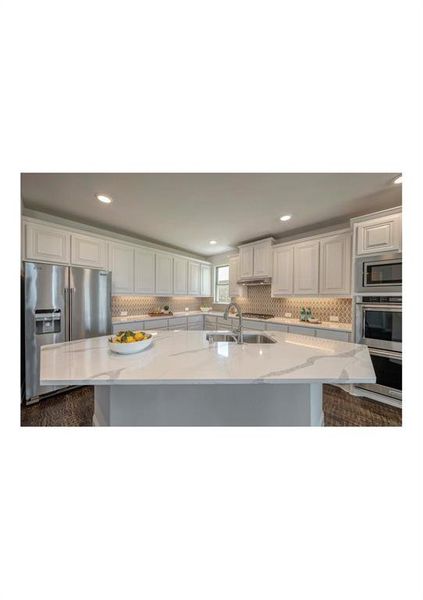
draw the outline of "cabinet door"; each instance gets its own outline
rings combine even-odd
[[[200,264],[196,262],[189,261],[188,270],[188,295],[200,296],[201,291],[200,274]]]
[[[205,316],[204,325],[205,330],[216,330],[217,324],[217,317],[213,316]]]
[[[240,271],[240,256],[234,256],[229,258],[229,297],[246,297],[246,287],[241,285],[237,283],[240,277],[239,271]]]
[[[294,246],[294,294],[299,295],[318,295],[319,273],[319,241],[309,241]]]
[[[174,329],[181,330],[186,330],[187,328],[187,317],[172,317],[174,318],[169,318],[169,329],[172,330],[176,330]]]
[[[253,250],[253,272],[254,276],[263,277],[271,276],[272,258],[272,248],[267,241],[262,244],[258,244],[254,245]]]
[[[201,297],[211,297],[211,267],[208,265],[203,265],[203,263],[200,267],[201,275]]]
[[[320,242],[320,294],[325,295],[349,295],[351,290],[351,235],[347,233],[323,238]]]
[[[88,236],[77,234],[71,234],[71,262],[73,265],[77,265],[95,268],[107,268],[107,243],[103,240]]]
[[[294,254],[294,246],[284,247],[273,249],[273,267],[271,293],[272,296],[285,296],[293,294],[294,288],[293,290]]]
[[[240,247],[240,270],[239,272],[240,278],[253,277],[253,255],[254,251],[253,246],[248,246],[246,247]]]
[[[169,296],[173,295],[173,256],[166,254],[156,253],[156,295],[162,295]]]
[[[291,333],[310,336],[315,337],[316,335],[316,330],[313,328],[308,327],[296,326],[289,325],[288,329],[290,334]]]
[[[387,251],[401,251],[401,226],[402,218],[401,214],[395,214],[378,218],[356,224],[357,244],[356,249],[357,255],[374,254]]]
[[[349,334],[348,332],[328,330],[321,329],[317,329],[316,332],[316,337],[321,338],[329,339],[348,342],[349,340]]]
[[[69,264],[70,260],[70,233],[53,227],[27,223],[25,226],[25,250],[24,255],[27,260],[37,260],[55,263]]]
[[[162,318],[160,319],[153,319],[145,321],[144,328],[146,330],[167,330],[169,327],[169,320],[167,319]]]
[[[135,249],[135,266],[134,270],[135,282],[135,292],[147,295],[155,295],[155,252],[147,249]]]
[[[258,330],[263,331],[266,329],[266,325],[264,321],[255,321],[247,319],[243,321],[244,328],[248,330]]]
[[[288,325],[276,323],[266,323],[266,330],[271,331],[275,331],[288,332]]]
[[[203,330],[204,324],[204,317],[201,315],[197,316],[189,316],[187,320],[188,324],[188,330]]]
[[[113,323],[112,329],[114,334],[118,333],[120,331],[130,330],[133,331],[143,330],[144,328],[144,321],[137,321],[133,322]]]
[[[188,291],[188,261],[185,259],[177,257],[174,257],[174,278],[173,282],[174,286],[174,295],[187,295]]]
[[[109,267],[112,272],[112,293],[134,293],[134,250],[132,247],[124,245],[111,243],[109,246]]]

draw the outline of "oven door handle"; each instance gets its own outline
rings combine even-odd
[[[358,302],[356,303],[360,308],[365,309],[369,309],[378,311],[401,312],[402,312],[402,304],[374,304],[362,303]]]
[[[378,349],[376,349],[369,347],[369,353],[378,356],[389,358],[394,358],[400,361],[402,361],[402,353],[400,352],[390,351]]]

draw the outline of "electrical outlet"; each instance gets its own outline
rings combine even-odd
[[[286,312],[284,316],[286,317],[284,318],[290,318],[292,317],[292,313],[288,312]]]
[[[339,317],[337,316],[332,315],[329,317],[329,321],[332,322],[339,322]]]
[[[120,311],[120,316],[127,316],[128,314],[128,312],[126,311]]]

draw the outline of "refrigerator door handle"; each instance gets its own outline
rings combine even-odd
[[[65,336],[65,340],[69,342],[70,336],[70,325],[69,321],[70,309],[69,311],[70,306],[70,302],[69,297],[70,297],[69,288],[64,288],[65,313],[64,316]]]
[[[73,294],[75,290],[76,289],[71,287],[70,289],[69,287],[69,339],[71,342],[72,338],[72,321],[73,313],[72,315],[73,309]]]

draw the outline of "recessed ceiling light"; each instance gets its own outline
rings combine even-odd
[[[96,198],[101,202],[106,204],[110,204],[112,201],[113,200],[109,197],[105,195],[100,194],[96,194]]]
[[[209,243],[209,244],[214,245],[218,244],[217,243],[217,241],[213,240],[212,239]]]
[[[283,221],[287,221],[291,219],[291,215],[285,215],[279,218],[281,219],[279,220]]]
[[[394,180],[394,184],[402,184],[402,175],[400,176]]]

